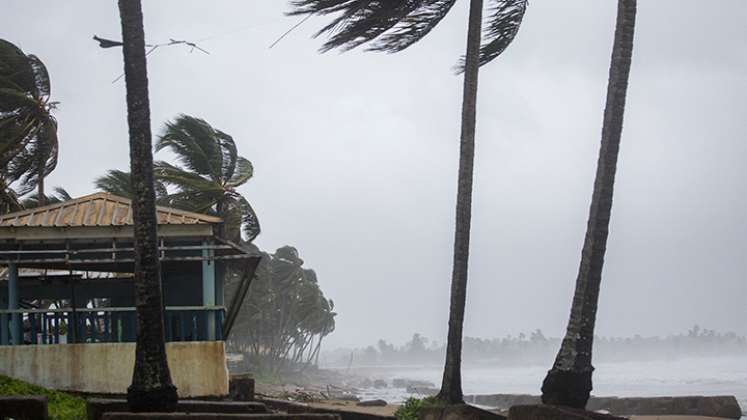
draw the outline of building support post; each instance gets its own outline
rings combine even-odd
[[[19,307],[18,280],[18,271],[15,263],[10,263],[8,267],[8,310],[17,310]],[[12,313],[11,316],[10,337],[12,345],[17,345],[22,344],[20,314],[16,313]]]
[[[203,299],[202,303],[204,307],[215,307],[215,261],[213,258],[213,250],[209,249],[210,242],[203,240],[202,261],[202,283]],[[207,340],[212,341],[216,340],[216,316],[215,312],[209,311],[206,318],[207,322],[206,328],[207,334]]]

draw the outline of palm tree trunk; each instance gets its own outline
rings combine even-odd
[[[614,184],[632,56],[636,13],[636,0],[619,0],[616,28],[610,69],[601,145],[588,223],[567,332],[553,366],[544,380],[542,388],[542,401],[547,404],[561,405],[584,409],[592,389],[592,347],[599,292],[610,219]]]
[[[471,220],[474,150],[476,118],[476,108],[479,66],[479,52],[481,40],[482,14],[483,0],[471,0],[464,76],[462,120],[456,213],[456,220],[449,322],[445,365],[441,389],[437,398],[450,404],[463,403],[463,395],[461,383],[461,369],[462,335],[466,297]]]
[[[169,411],[175,408],[177,400],[176,388],[172,383],[166,357],[164,338],[163,303],[157,242],[157,221],[156,216],[147,73],[141,0],[118,0],[122,27],[130,147],[131,170],[132,176],[135,262],[134,267],[135,295],[137,311],[137,334],[135,364],[132,382],[127,391],[127,399],[132,411]]]
[[[44,171],[44,167],[43,162],[41,168],[39,169],[37,187],[37,207],[41,207],[46,205],[45,186]]]

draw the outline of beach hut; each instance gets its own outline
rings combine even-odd
[[[132,205],[130,200],[105,193],[97,193],[63,202],[0,216],[0,265],[3,269],[0,282],[0,373],[41,385],[84,392],[107,393],[124,393],[131,378],[136,333]],[[227,263],[258,263],[259,256],[215,235],[222,220],[217,217],[159,206],[157,210],[159,250],[164,301],[165,335],[172,376],[182,396],[225,395],[228,386],[223,335],[225,313],[224,290]],[[199,385],[191,379],[202,374]]]

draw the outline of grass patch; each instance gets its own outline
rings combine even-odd
[[[46,396],[48,400],[48,408],[50,419],[55,420],[86,420],[86,409],[84,400],[66,393],[55,391],[0,375],[0,396],[12,396],[35,395]]]
[[[421,410],[425,408],[436,407],[441,407],[445,405],[443,402],[434,397],[429,397],[422,399],[413,398],[411,397],[406,400],[397,410],[394,417],[398,420],[418,420]]]

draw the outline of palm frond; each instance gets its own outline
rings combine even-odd
[[[239,195],[237,200],[242,218],[243,232],[246,237],[248,242],[252,242],[261,232],[260,224],[257,216],[253,208],[248,201],[244,197]]]
[[[236,161],[234,167],[233,176],[228,180],[226,184],[228,187],[235,188],[244,184],[253,177],[253,166],[251,162],[247,159],[239,156]]]
[[[33,90],[35,86],[34,82],[33,69],[28,58],[21,49],[4,39],[0,39],[0,57],[3,57],[0,61],[0,75],[16,86],[21,90],[29,92]]]
[[[122,197],[131,199],[134,195],[131,183],[131,173],[119,170],[110,170],[103,176],[99,177],[94,180],[94,185],[98,190]],[[155,193],[158,204],[162,204],[164,199],[168,194],[167,187],[156,177],[154,184]]]
[[[515,38],[522,23],[526,10],[528,0],[491,0],[492,4],[489,17],[486,23],[483,35],[483,39],[480,51],[480,65],[485,65],[502,54]]]
[[[20,210],[23,208],[17,194],[15,190],[8,186],[3,183],[0,189],[0,214],[8,213]]]
[[[325,14],[340,13],[334,20],[319,31],[316,36],[328,33],[330,37],[320,50],[325,51],[335,48],[349,50],[369,42],[379,39],[370,49],[380,51],[394,52],[402,50],[417,42],[433,29],[449,11],[455,0],[296,0],[291,2],[292,9],[290,14]]]
[[[166,123],[164,133],[158,140],[155,147],[157,152],[168,147],[176,156],[178,162],[186,168],[198,174],[211,177],[215,180],[219,180],[221,176],[222,163],[223,157],[218,143],[216,139],[216,132],[207,122],[201,119],[182,114],[177,117],[175,121]]]
[[[376,51],[380,51],[392,53],[401,51],[407,48],[421,40],[433,29],[437,26],[448,13],[457,0],[436,0],[424,2],[419,8],[402,19],[395,28],[382,36],[370,49]]]
[[[222,193],[224,190],[221,184],[206,178],[163,161],[158,161],[154,163],[154,174],[161,182],[173,186],[182,191],[196,191]]]
[[[221,178],[224,182],[232,178],[236,169],[237,159],[239,158],[237,148],[232,136],[229,135],[219,130],[215,130],[215,137],[220,147],[221,155]]]
[[[70,200],[71,198],[65,189],[60,187],[56,187],[53,194],[49,195],[44,195],[46,205],[58,203]],[[29,209],[39,207],[39,193],[34,194],[29,196],[22,201],[22,207],[25,209]]]
[[[38,57],[30,53],[28,56],[29,63],[32,69],[34,79],[35,93],[35,98],[48,98],[51,93],[51,87],[49,75],[45,65],[43,63]]]
[[[132,198],[134,194],[133,193],[131,183],[131,173],[119,170],[110,170],[103,176],[99,177],[94,180],[94,185],[98,190],[122,197],[127,198]]]

